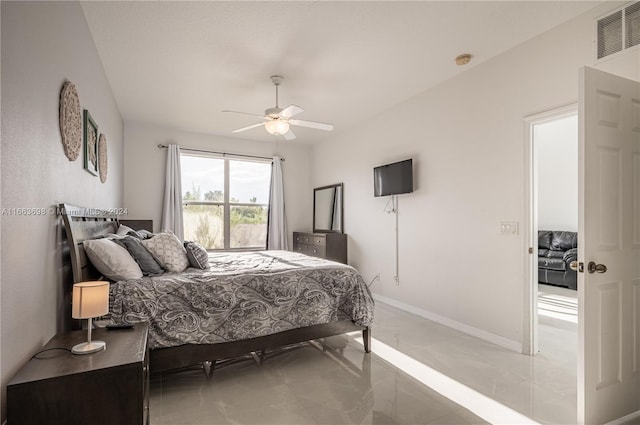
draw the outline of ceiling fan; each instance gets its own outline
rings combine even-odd
[[[270,76],[276,90],[276,107],[266,109],[264,115],[228,110],[224,110],[221,112],[229,112],[260,117],[264,122],[254,124],[234,130],[234,133],[242,132],[260,126],[264,126],[267,132],[276,136],[281,135],[287,140],[291,140],[297,138],[289,126],[298,126],[311,128],[328,131],[334,130],[332,124],[294,119],[292,117],[303,112],[303,108],[293,104],[283,109],[278,106],[278,88],[284,78],[278,75]]]

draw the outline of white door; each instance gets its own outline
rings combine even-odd
[[[579,318],[578,353],[578,423],[601,424],[640,410],[640,83],[586,67],[581,70],[579,112],[579,259],[582,270],[578,275]]]

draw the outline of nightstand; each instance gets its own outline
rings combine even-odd
[[[7,423],[11,425],[49,424],[74,425],[143,425],[149,423],[148,409],[149,387],[149,355],[147,343],[148,325],[140,322],[132,328],[115,330],[99,329],[94,330],[92,339],[106,341],[106,350],[86,355],[75,355],[65,350],[55,350],[45,351],[30,360],[14,377],[7,386]],[[81,342],[86,341],[87,331],[74,331],[56,335],[41,349],[58,348],[70,348]]]

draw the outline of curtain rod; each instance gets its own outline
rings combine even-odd
[[[222,155],[223,157],[225,156],[244,157],[248,158],[265,159],[272,160],[272,157],[268,157],[251,155],[243,154],[237,154],[229,153],[214,151],[198,149],[188,148],[184,148],[180,147],[180,150],[195,152],[210,153]],[[169,146],[162,144],[158,144],[157,147],[161,149],[167,149]],[[281,158],[281,161],[285,161],[285,158]]]

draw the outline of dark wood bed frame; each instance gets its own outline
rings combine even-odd
[[[294,329],[260,337],[230,342],[211,344],[189,344],[152,350],[150,354],[150,371],[156,373],[210,361],[213,365],[218,360],[279,347],[286,345],[358,331],[362,332],[365,353],[370,353],[371,335],[370,328],[357,325],[348,320]],[[84,251],[82,244],[84,240],[93,239],[106,234],[116,232],[119,224],[118,217],[106,211],[92,208],[78,207],[60,203],[58,213],[63,219],[70,255],[74,283],[103,278],[91,264]]]

